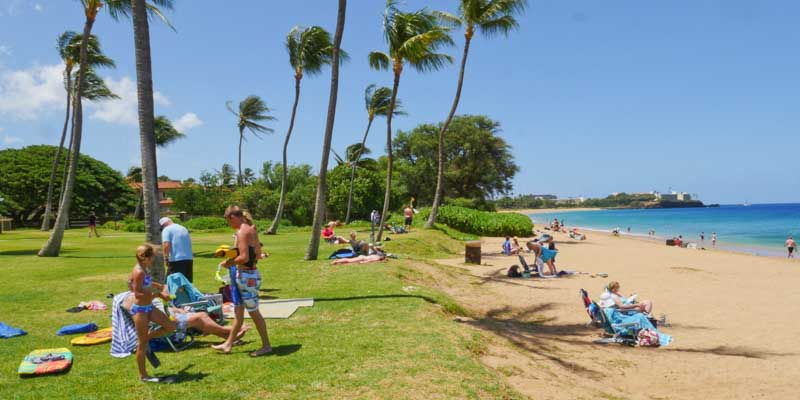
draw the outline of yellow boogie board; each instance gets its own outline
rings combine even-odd
[[[109,327],[92,332],[85,335],[81,336],[71,339],[70,343],[77,346],[84,345],[93,345],[105,343],[110,342],[112,338],[112,328]]]
[[[51,349],[46,349],[34,350],[25,357],[18,369],[18,374],[22,376],[42,375],[56,373],[65,371],[71,366],[73,359],[72,353],[67,348],[55,348]]]

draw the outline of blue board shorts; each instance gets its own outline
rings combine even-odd
[[[261,284],[261,275],[258,269],[239,271],[235,265],[230,267],[231,294],[232,300],[235,306],[244,306],[248,312],[258,311],[259,299],[258,295]]]
[[[554,259],[557,254],[557,251],[551,250],[545,247],[542,247],[542,251],[541,258],[543,262],[546,262]]]

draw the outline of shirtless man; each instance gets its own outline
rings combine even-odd
[[[788,258],[793,258],[793,253],[796,248],[796,243],[792,236],[790,234],[787,239],[785,243],[786,248],[787,246],[788,254]]]
[[[404,222],[405,228],[408,232],[410,229],[411,225],[413,221],[413,210],[411,206],[409,204],[404,210],[405,221]]]

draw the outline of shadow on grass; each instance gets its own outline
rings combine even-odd
[[[180,383],[200,381],[211,374],[203,372],[199,372],[193,373],[187,372],[190,368],[194,367],[194,364],[189,364],[175,374],[161,377],[162,379],[167,378],[174,379],[174,384]]]
[[[314,301],[317,302],[347,301],[366,300],[378,300],[382,299],[405,298],[416,298],[421,299],[429,303],[438,304],[438,302],[434,299],[426,296],[418,295],[396,294],[389,294],[387,295],[379,295],[357,296],[334,298],[315,298]]]
[[[37,255],[41,247],[38,247],[34,249],[28,249],[8,250],[0,251],[0,256],[4,255],[15,256]],[[73,257],[64,254],[76,253],[76,251],[63,249],[59,251],[59,256],[68,257]]]
[[[291,344],[287,345],[282,345],[274,347],[272,352],[270,355],[281,357],[290,355],[298,351],[302,348],[302,344]]]

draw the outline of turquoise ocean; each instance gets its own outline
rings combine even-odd
[[[714,231],[717,236],[717,247],[732,250],[767,256],[785,255],[784,243],[788,235],[793,235],[800,243],[800,204],[754,204],[752,205],[725,205],[716,208],[654,209],[616,209],[585,211],[563,211],[530,215],[537,227],[541,228],[555,218],[563,220],[566,226],[605,231],[610,231],[618,226],[625,235],[629,227],[631,235],[647,237],[650,230],[654,230],[658,240],[682,235],[685,241],[695,242],[705,247],[711,247],[711,236]],[[705,243],[700,242],[701,231],[705,233]]]

